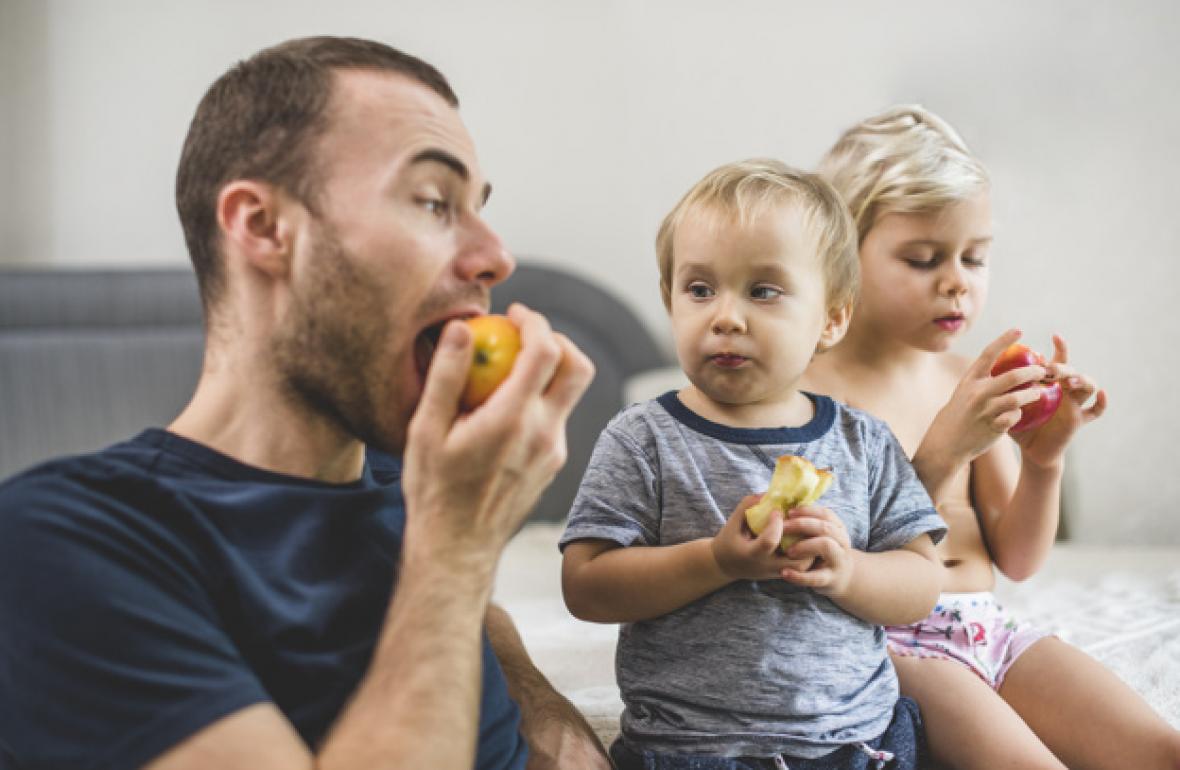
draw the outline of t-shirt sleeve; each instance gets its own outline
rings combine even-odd
[[[620,427],[616,421],[607,426],[596,443],[571,509],[566,529],[558,544],[562,549],[571,542],[581,539],[600,539],[613,541],[622,546],[637,545],[656,545],[659,541],[659,485],[656,463],[635,438]]]
[[[205,583],[213,579],[191,552],[141,510],[134,513],[109,500],[62,482],[13,483],[0,490],[0,693],[0,759],[0,767],[137,768],[222,717],[270,698],[221,627]]]
[[[878,450],[870,454],[873,464],[870,471],[871,524],[867,551],[873,552],[893,550],[904,546],[923,534],[929,534],[935,543],[940,542],[947,532],[946,525],[935,509],[930,497],[897,439],[883,422],[877,425],[876,443]]]

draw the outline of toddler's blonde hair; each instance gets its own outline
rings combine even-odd
[[[817,257],[824,274],[826,302],[829,309],[848,307],[854,301],[859,281],[858,244],[854,224],[838,192],[818,174],[803,172],[774,159],[755,158],[722,166],[710,172],[687,192],[663,220],[656,239],[661,294],[666,307],[670,307],[674,257],[673,246],[676,229],[693,210],[719,214],[744,225],[772,208],[792,205],[801,207],[805,226],[815,238]]]
[[[938,116],[917,104],[893,107],[848,129],[819,163],[819,173],[832,183],[849,207],[857,229],[858,239],[862,241],[878,218],[887,213],[930,213],[971,198],[988,188],[989,178],[986,169],[953,128]]]

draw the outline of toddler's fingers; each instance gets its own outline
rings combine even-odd
[[[776,552],[779,548],[782,538],[784,521],[782,512],[776,509],[772,511],[765,526],[754,542],[757,551],[768,554]]]
[[[979,356],[968,370],[978,378],[990,376],[990,371],[1006,348],[1020,339],[1022,332],[1017,329],[1008,329],[985,347]]]
[[[1006,393],[1016,388],[1043,380],[1050,373],[1048,368],[1035,364],[1014,369],[1008,371],[991,378],[990,385],[990,391],[994,393]]]
[[[834,571],[826,565],[819,567],[814,567],[806,571],[789,568],[784,569],[780,574],[783,580],[801,587],[815,589],[822,588],[832,583],[834,578]]]
[[[1051,360],[1052,363],[1060,363],[1065,364],[1068,360],[1068,347],[1063,337],[1054,333],[1052,337],[1054,348],[1054,354]]]
[[[785,534],[796,534],[808,538],[827,537],[832,539],[846,547],[850,547],[849,537],[845,526],[836,514],[828,509],[814,506],[805,506],[794,509],[789,512],[784,528]]]
[[[1006,410],[1000,413],[993,418],[991,422],[992,430],[999,434],[1005,434],[1019,422],[1022,416],[1022,412],[1019,408]]]
[[[1087,409],[1083,413],[1087,422],[1092,421],[1102,416],[1106,409],[1107,405],[1107,398],[1105,390],[1098,390],[1093,404]]]

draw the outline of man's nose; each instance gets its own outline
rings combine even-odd
[[[457,268],[462,279],[466,281],[477,281],[489,287],[499,283],[509,276],[515,268],[516,263],[514,258],[508,251],[499,235],[480,216],[472,217],[470,226],[464,236],[464,241],[457,263]]]

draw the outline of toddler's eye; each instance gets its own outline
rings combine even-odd
[[[772,300],[784,294],[780,289],[772,286],[757,286],[751,289],[750,296],[756,300]]]
[[[933,268],[938,262],[937,258],[930,258],[908,257],[903,260],[911,267],[921,270],[927,270]]]
[[[972,267],[985,267],[987,264],[986,254],[973,254],[967,253],[962,258],[962,262],[966,265]]]
[[[688,286],[687,290],[690,296],[697,299],[709,298],[713,293],[710,287],[701,283],[693,283]]]

